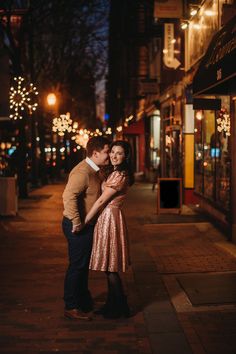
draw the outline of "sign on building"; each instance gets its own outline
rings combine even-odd
[[[163,59],[165,66],[169,68],[176,69],[179,67],[181,63],[180,62],[176,57],[175,59],[174,47],[175,41],[176,41],[174,37],[174,24],[172,23],[165,23],[164,26],[164,44],[163,55]]]
[[[159,88],[158,84],[157,79],[141,79],[139,82],[139,93],[140,95],[153,94],[157,94],[159,89]]]
[[[183,4],[182,0],[155,0],[154,11],[154,17],[157,18],[179,18],[183,17]]]

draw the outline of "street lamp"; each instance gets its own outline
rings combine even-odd
[[[49,106],[55,106],[57,99],[55,94],[53,93],[49,93],[47,96],[47,102]]]
[[[53,167],[56,166],[56,174],[59,179],[60,177],[60,141],[58,136],[54,135],[52,130],[51,132],[51,142],[50,155],[51,153],[50,160],[50,165],[51,163],[50,170],[51,170],[50,174],[52,179],[54,179],[54,176]],[[46,99],[48,107],[49,105],[50,111],[50,118],[53,118],[54,115],[58,113],[56,105],[57,105],[57,97],[55,93],[51,92],[47,95]],[[54,156],[53,152],[56,151],[56,163],[54,160]]]

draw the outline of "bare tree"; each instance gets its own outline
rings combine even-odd
[[[31,21],[31,38],[34,48],[34,76],[35,80],[42,89],[45,90],[51,87],[57,87],[62,95],[68,96],[72,99],[68,103],[70,107],[74,105],[79,119],[84,119],[89,117],[81,117],[79,100],[83,100],[88,103],[88,98],[95,101],[95,82],[104,76],[106,69],[107,52],[108,20],[107,22],[109,7],[108,0],[92,0],[88,1],[84,0],[54,0],[47,2],[43,0],[32,0],[29,14],[33,20],[33,24]],[[93,102],[90,103],[91,111],[94,106]],[[85,91],[88,94],[86,99]],[[92,124],[89,118],[88,123]],[[93,117],[95,113],[93,110]]]
[[[22,75],[37,86],[41,95],[41,104],[43,93],[56,89],[61,97],[60,108],[62,114],[69,110],[73,119],[79,120],[80,124],[87,127],[96,126],[95,81],[102,79],[106,71],[109,0],[24,0],[6,0],[0,2],[1,27],[7,36],[7,46],[11,63],[12,75]],[[31,119],[31,127],[32,135],[35,135],[35,122],[45,134],[45,120],[42,124],[43,109],[41,105],[39,114]],[[22,135],[19,139],[21,147],[21,159],[25,160],[26,151],[25,147],[27,138],[23,133],[24,127],[22,126]],[[12,14],[21,16],[20,26],[16,30],[11,20]],[[21,179],[22,183],[20,189],[22,196],[27,195],[25,172]],[[45,158],[43,135],[40,141],[41,157]],[[35,159],[33,150],[36,150],[35,141],[32,141],[32,158]],[[36,172],[32,160],[32,170]]]

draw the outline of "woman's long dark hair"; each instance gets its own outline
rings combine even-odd
[[[128,174],[129,178],[129,185],[131,186],[134,182],[133,162],[132,155],[132,150],[130,144],[126,141],[120,140],[119,140],[112,142],[112,144],[110,146],[110,152],[114,145],[115,146],[121,146],[124,150],[125,155],[125,159],[121,164],[116,167],[116,170],[120,171],[124,171]]]

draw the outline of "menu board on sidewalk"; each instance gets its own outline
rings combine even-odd
[[[181,212],[182,204],[182,178],[158,178],[157,191],[157,213],[164,213],[175,212],[179,213]]]

